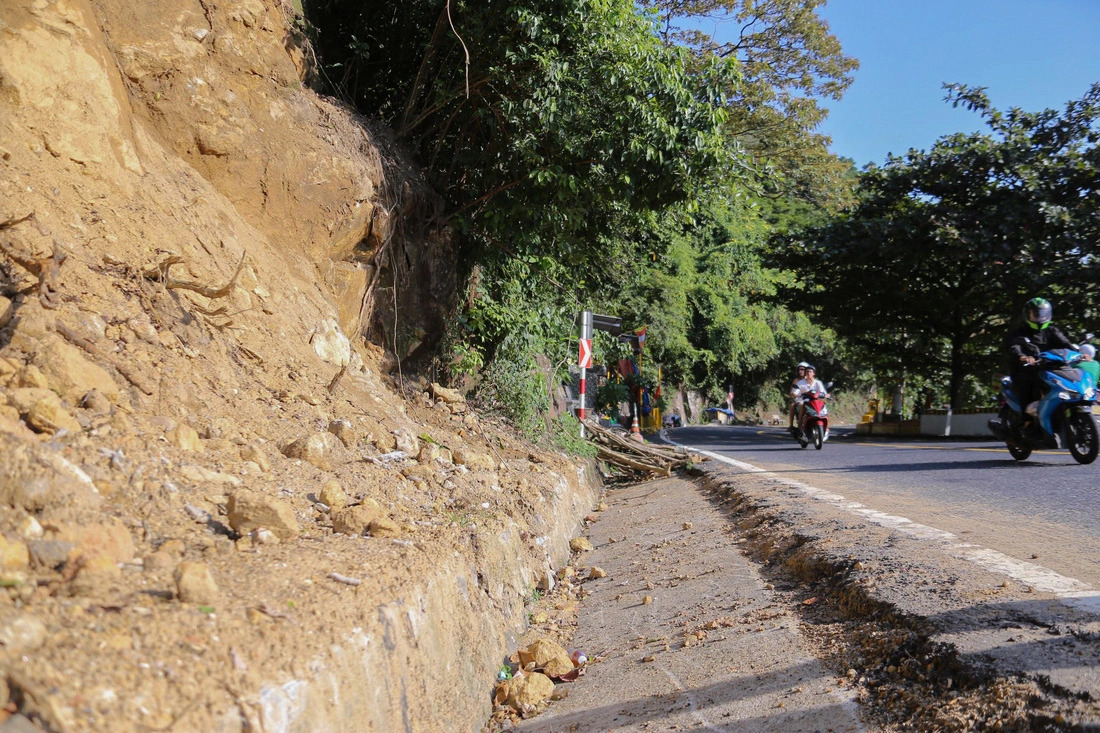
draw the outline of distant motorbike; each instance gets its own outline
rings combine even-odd
[[[825,401],[828,395],[827,391],[834,384],[831,382],[826,385],[826,392],[807,392],[800,396],[801,415],[799,425],[791,430],[792,435],[803,449],[812,442],[816,450],[821,449],[829,434],[828,427],[829,423],[828,410]]]
[[[1018,461],[1026,460],[1034,448],[1060,449],[1066,446],[1075,460],[1081,464],[1093,463],[1100,450],[1100,437],[1092,410],[1096,397],[1096,385],[1091,374],[1076,367],[1083,355],[1074,349],[1055,349],[1041,353],[1032,367],[1039,370],[1041,385],[1045,391],[1041,399],[1029,405],[1022,404],[1018,395],[1013,392],[1011,376],[1001,379],[1002,406],[998,417],[988,420],[989,430],[1000,440],[1005,442],[1012,457]]]

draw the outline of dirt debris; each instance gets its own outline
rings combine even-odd
[[[920,613],[907,612],[884,587],[889,583],[891,557],[856,549],[877,544],[863,532],[858,538],[820,529],[821,521],[792,514],[768,479],[742,474],[733,477],[718,467],[707,470],[707,484],[714,501],[731,513],[730,535],[739,539],[745,552],[760,563],[774,590],[796,616],[815,653],[842,679],[856,686],[859,703],[867,716],[884,730],[964,731],[975,730],[1074,730],[1100,721],[1100,708],[1086,696],[1052,685],[1049,679],[1003,668],[979,656],[962,654],[956,646],[937,640],[950,623],[948,614],[934,622]],[[906,562],[898,580],[903,586],[931,576],[945,582],[943,596],[964,592],[969,583],[950,569],[917,568]]]
[[[414,375],[416,349],[440,334],[455,277],[449,239],[431,220],[437,207],[417,171],[361,120],[303,87],[287,42],[292,20],[284,3],[268,0],[148,5],[111,0],[19,1],[0,4],[0,430],[0,636],[0,723],[57,731],[258,730],[305,715],[344,728],[326,691],[302,697],[306,685],[329,685],[369,667],[373,685],[341,695],[362,730],[390,730],[403,713],[430,729],[451,719],[483,720],[491,706],[483,691],[507,632],[524,627],[523,594],[561,560],[580,520],[571,505],[595,491],[571,459],[535,449],[502,425],[473,413],[461,395]],[[426,669],[420,644],[465,664],[462,679],[444,682]],[[400,685],[417,686],[419,703],[403,710]]]

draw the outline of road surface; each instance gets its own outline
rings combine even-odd
[[[950,533],[962,541],[993,550],[1028,565],[1036,565],[1100,590],[1100,462],[1085,466],[1077,464],[1067,451],[1037,451],[1023,463],[1013,460],[1002,443],[968,440],[944,441],[880,438],[858,439],[851,428],[837,428],[821,450],[800,447],[782,428],[738,426],[701,426],[665,431],[670,440],[714,453],[835,494],[884,514]],[[1027,582],[1030,576],[1021,568],[1019,582]]]

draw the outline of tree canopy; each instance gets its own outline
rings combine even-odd
[[[764,266],[759,257],[773,222],[813,217],[813,208],[842,199],[851,163],[835,160],[814,130],[824,113],[815,99],[839,97],[854,67],[816,14],[820,1],[754,0],[735,4],[747,25],[732,46],[674,30],[676,19],[727,5],[696,3],[647,9],[631,0],[483,0],[317,0],[309,6],[325,71],[335,89],[364,113],[387,122],[412,151],[446,201],[446,216],[462,242],[460,269],[470,275],[446,345],[451,373],[476,374],[485,399],[510,409],[517,422],[537,431],[541,419],[534,401],[547,402],[540,353],[559,372],[575,348],[574,317],[584,307],[622,315],[635,326],[651,326],[647,363],[661,362],[668,381],[717,394],[736,376],[743,397],[776,376],[778,361],[807,346],[831,348],[833,335],[769,301],[786,275]]]
[[[882,168],[871,167],[859,177],[858,204],[843,216],[792,239],[777,253],[774,263],[805,274],[786,294],[859,348],[867,362],[895,375],[905,370],[929,377],[947,376],[951,403],[959,407],[966,377],[990,374],[997,368],[1003,335],[1028,298],[1040,295],[1053,299],[1071,333],[1097,314],[1092,305],[1098,292],[1097,222],[1100,217],[1100,83],[1060,111],[1027,112],[1015,108],[1002,112],[992,107],[983,89],[949,85],[947,101],[979,113],[989,129],[976,133],[958,133],[941,138],[928,150],[912,150],[903,157],[891,157]]]
[[[615,225],[625,212],[656,208],[689,199],[700,182],[731,168],[733,150],[723,129],[727,114],[722,95],[738,86],[736,62],[718,59],[688,68],[686,51],[659,43],[653,20],[625,0],[552,0],[548,2],[482,2],[415,0],[326,0],[323,12],[347,25],[338,38],[322,45],[326,60],[345,69],[341,84],[361,108],[381,116],[417,151],[434,185],[450,202],[449,216],[462,223],[468,236],[491,248],[504,244],[511,252],[551,254],[563,259],[583,258],[597,236]]]
[[[840,43],[817,12],[826,0],[654,0],[661,20],[661,37],[666,43],[685,45],[701,62],[712,58],[737,59],[742,71],[742,83],[728,90],[729,130],[753,155],[761,186],[770,194],[784,193],[830,205],[846,200],[847,188],[842,181],[847,166],[828,151],[829,139],[816,130],[827,114],[822,102],[839,99],[850,84],[859,61],[844,54]],[[703,25],[728,29],[721,37],[699,29]]]

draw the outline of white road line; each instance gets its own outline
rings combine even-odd
[[[762,474],[813,499],[863,517],[871,522],[922,539],[942,543],[951,556],[968,561],[987,570],[1003,574],[1038,591],[1050,593],[1056,596],[1066,605],[1078,610],[1090,613],[1100,613],[1100,593],[1089,584],[1073,578],[1061,575],[1050,569],[1006,555],[1000,552],[965,542],[953,533],[917,523],[907,518],[888,514],[872,509],[835,493],[823,490],[802,482],[786,478],[768,470],[712,452],[674,441],[661,431],[662,437],[672,444],[688,448],[700,454],[733,466],[746,472]]]

